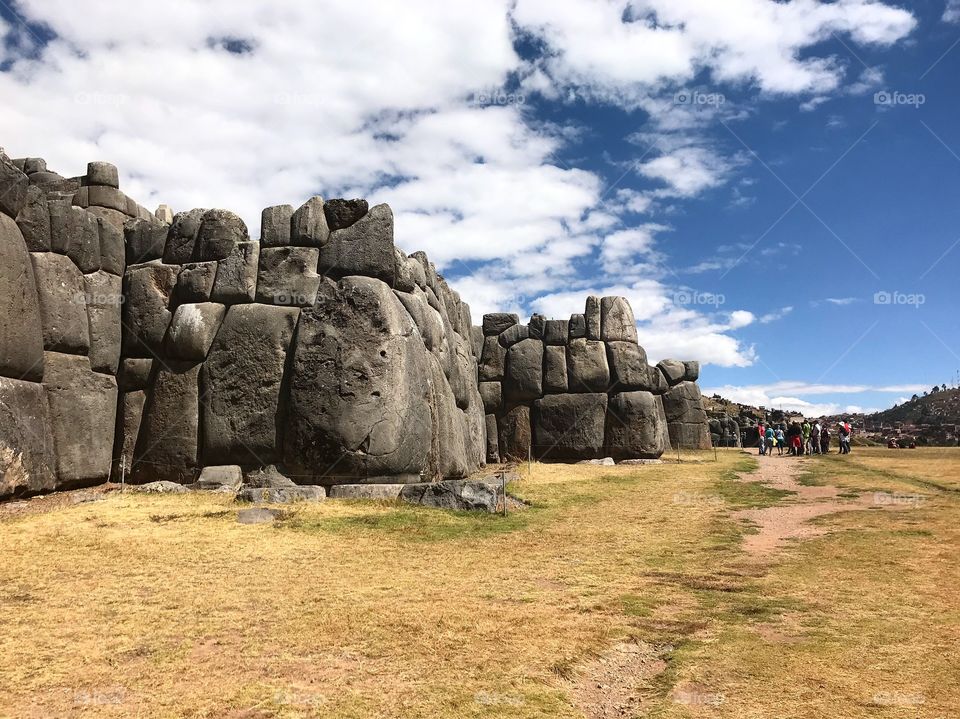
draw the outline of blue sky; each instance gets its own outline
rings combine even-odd
[[[638,316],[641,340],[651,357],[699,358],[704,364],[701,385],[741,401],[824,412],[852,407],[883,408],[923,387],[951,381],[960,364],[955,274],[960,260],[960,133],[956,77],[960,68],[960,3],[928,0],[906,4],[860,0],[777,3],[768,0],[502,1],[455,4],[332,2],[166,4],[89,0],[80,14],[68,0],[24,0],[1,7],[0,142],[12,156],[43,155],[63,175],[80,174],[87,159],[111,160],[121,168],[122,187],[147,205],[226,207],[239,212],[256,233],[260,207],[283,202],[298,204],[313,194],[362,196],[392,204],[398,243],[407,250],[425,249],[479,314],[497,309],[562,316],[581,309],[586,293],[625,294]]]

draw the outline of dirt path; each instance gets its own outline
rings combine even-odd
[[[747,522],[757,529],[756,533],[745,534],[742,549],[751,557],[768,557],[789,543],[821,536],[829,532],[828,528],[811,524],[811,520],[824,515],[856,510],[892,508],[889,503],[878,503],[876,494],[862,495],[855,498],[841,497],[841,489],[832,485],[812,486],[800,484],[798,480],[806,462],[818,461],[814,458],[799,458],[786,456],[760,456],[758,470],[740,477],[740,481],[761,483],[772,488],[795,493],[773,507],[740,510],[733,514],[734,518]]]

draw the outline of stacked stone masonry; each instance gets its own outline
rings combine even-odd
[[[369,207],[366,201],[313,198],[297,209],[285,204],[263,210],[260,239],[252,239],[242,218],[223,209],[196,209],[174,214],[164,205],[152,214],[120,191],[118,169],[107,163],[91,162],[84,177],[64,179],[37,157],[13,160],[0,153],[0,498],[100,483],[125,471],[129,482],[195,482],[204,466],[238,465],[248,470],[275,465],[298,484],[410,483],[467,477],[488,462],[537,456],[546,459],[653,458],[678,441],[686,447],[710,447],[710,435],[696,383],[698,363],[665,361],[652,368],[638,342],[633,314],[624,298],[588,298],[585,312],[566,321],[535,317],[522,326],[515,315],[491,314],[473,327],[470,310],[421,251],[407,256],[394,245],[392,212],[387,205]]]

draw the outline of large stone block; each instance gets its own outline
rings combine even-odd
[[[214,301],[229,304],[247,303],[253,301],[256,295],[260,246],[257,241],[237,242],[228,256],[219,262],[216,277],[210,299]]]
[[[38,188],[34,186],[29,186],[26,196],[26,201],[16,218],[17,224],[21,231],[28,250],[38,252],[51,251],[51,232],[49,208],[44,193]]]
[[[517,343],[530,338],[529,327],[526,325],[515,324],[503,331],[499,336],[498,340],[502,347],[508,348]]]
[[[158,363],[152,387],[148,393],[136,444],[131,482],[138,484],[156,481],[168,481],[186,484],[193,482],[199,465],[199,377],[201,365],[193,363],[166,362]]]
[[[123,358],[118,374],[118,388],[120,392],[127,392],[147,389],[150,384],[150,379],[154,360],[141,358]]]
[[[483,316],[482,325],[483,332],[485,336],[498,335],[513,326],[519,323],[518,315],[510,313],[488,313]]]
[[[163,257],[165,248],[168,242],[168,234],[172,231],[166,224],[155,219],[133,219],[127,221],[124,227],[124,236],[126,248],[126,262],[131,265],[149,262]],[[180,255],[176,259],[181,259],[189,254],[185,250],[181,253],[173,252],[171,247],[171,254]]]
[[[122,474],[125,482],[130,476],[134,465],[135,451],[147,395],[143,390],[120,392],[118,405],[114,444],[114,455],[113,474],[115,482],[120,480]]]
[[[466,477],[474,468],[470,461],[471,452],[469,430],[464,413],[458,408],[454,394],[447,381],[440,359],[433,353],[427,356],[429,384],[429,400],[431,427],[429,440],[430,446],[426,461],[426,469],[420,476],[433,481],[447,478]]]
[[[205,302],[185,304],[179,306],[173,316],[165,342],[168,356],[175,359],[199,362],[205,360],[226,313],[226,307],[218,303]]]
[[[163,255],[163,262],[169,264],[183,264],[193,261],[195,253],[197,237],[202,219],[207,210],[199,207],[188,211],[179,212],[174,216],[173,221],[168,229],[166,244]]]
[[[130,202],[132,202],[126,195],[117,188],[103,185],[91,185],[87,187],[87,194],[89,205],[94,206],[99,206],[119,211],[131,215],[130,208]]]
[[[503,383],[503,393],[508,402],[521,402],[536,399],[543,395],[543,345],[541,341],[533,339],[525,339],[513,345],[507,350]]]
[[[502,403],[501,382],[479,382],[479,390],[486,413],[494,413],[498,411]]]
[[[17,217],[22,208],[27,201],[27,195],[29,184],[29,179],[20,169],[16,167],[7,155],[0,149],[0,213],[5,214],[12,219]]]
[[[39,384],[0,377],[0,500],[12,496],[52,490],[56,485],[56,462],[47,401],[43,386]]]
[[[671,359],[660,360],[657,366],[671,387],[676,385],[683,381],[686,373],[686,367],[682,361]]]
[[[446,340],[445,329],[442,317],[438,311],[429,305],[426,293],[418,288],[411,293],[395,291],[395,294],[413,320],[428,350],[440,354],[449,353],[449,347]]]
[[[83,276],[90,341],[89,357],[92,371],[115,375],[118,371],[121,352],[121,333],[122,279],[118,276],[102,271]]]
[[[177,281],[174,294],[176,301],[182,303],[196,303],[210,301],[218,269],[218,264],[215,260],[210,262],[190,263],[185,265],[181,268]]]
[[[638,339],[635,318],[631,307],[624,297],[615,296],[601,298],[601,338],[605,341],[621,341],[637,343]]]
[[[500,462],[499,439],[498,432],[497,419],[494,414],[488,414],[485,416],[486,438],[486,460],[488,464],[496,464]]]
[[[343,277],[351,275],[360,275],[380,279],[392,287],[394,283],[395,267],[393,215],[389,206],[382,204],[374,207],[361,219],[348,227],[333,231],[327,243],[320,250],[320,273],[332,277]]]
[[[567,344],[569,332],[569,320],[547,320],[545,324],[543,336],[545,344],[558,346]]]
[[[548,395],[534,404],[534,438],[533,452],[537,458],[552,460],[576,460],[602,458],[604,454],[607,395],[601,393]]]
[[[276,461],[280,446],[280,431],[283,424],[281,397],[287,358],[300,310],[294,308],[247,304],[229,308],[203,367],[204,404],[204,463],[209,464],[254,464],[265,465]],[[325,379],[315,378],[318,383]]]
[[[115,188],[119,188],[119,176],[117,167],[110,163],[97,161],[88,163],[87,168],[87,172],[84,178],[84,185],[100,185]]]
[[[321,278],[317,273],[320,252],[319,248],[281,246],[279,247],[265,247],[260,250],[256,297],[257,301],[261,303],[287,306],[306,307],[312,306],[316,300]]]
[[[610,385],[610,376],[605,347],[603,342],[588,339],[578,338],[571,339],[567,347],[567,371],[569,392],[575,393],[606,392]]]
[[[656,389],[651,385],[648,375],[648,367],[646,353],[636,342],[622,341],[614,341],[606,343],[610,372],[611,386],[620,391],[651,390]]]
[[[36,279],[43,330],[43,348],[50,351],[86,355],[90,348],[90,341],[86,301],[86,290],[82,274],[68,257],[52,253],[31,253],[30,257]]]
[[[163,343],[172,315],[169,309],[171,295],[176,283],[179,267],[165,264],[147,264],[128,268],[123,281],[125,300],[122,311],[124,329],[123,340],[123,356],[128,357],[158,357],[162,351]]]
[[[320,196],[314,196],[294,212],[291,221],[291,244],[298,246],[313,247],[321,247],[328,241],[330,233],[324,210],[324,201]]]
[[[601,340],[601,299],[595,296],[589,296],[586,301],[584,316],[586,334],[586,338],[590,340]]]
[[[45,353],[44,385],[48,399],[50,420],[57,460],[58,488],[63,489],[105,482],[110,476],[117,406],[117,386],[114,377],[93,372],[86,357],[50,352]]]
[[[126,250],[123,232],[112,223],[104,218],[90,214],[96,217],[98,231],[101,269],[114,275],[122,277],[126,266]]]
[[[543,393],[548,394],[566,393],[568,389],[568,381],[566,363],[566,351],[564,346],[545,346],[544,356]]]
[[[98,271],[101,267],[100,248],[100,231],[98,217],[79,208],[70,208],[72,212],[79,213],[76,224],[78,232],[69,242],[66,253],[74,262],[82,273],[86,274]]]
[[[236,245],[250,240],[247,228],[243,220],[233,212],[221,209],[212,209],[205,212],[202,216],[196,238],[195,257],[196,261],[224,260],[231,255]]]
[[[586,325],[586,320],[584,314],[572,314],[568,324],[569,339],[586,338],[587,334]]]
[[[666,392],[662,398],[669,431],[670,440],[673,446],[679,445],[682,449],[708,449],[712,446],[707,416],[703,408],[701,391],[695,382],[681,381]]]
[[[337,198],[326,201],[323,207],[328,227],[332,231],[346,228],[351,226],[365,216],[368,211],[368,204],[366,200],[360,199],[348,199]]]
[[[261,247],[266,248],[282,247],[289,245],[291,240],[291,223],[293,215],[293,207],[286,204],[264,208],[261,215]]]
[[[497,417],[500,457],[502,461],[514,460],[525,461],[529,458],[532,444],[531,408],[527,405],[515,405]]]
[[[453,427],[453,419],[445,423],[435,419],[430,398],[443,393],[444,410],[451,416],[460,415],[443,373],[436,358],[427,351],[410,316],[388,285],[371,277],[346,277],[337,285],[330,281],[323,282],[315,307],[302,311],[292,363],[289,411],[286,423],[285,462],[299,474],[325,478],[323,483],[348,483],[376,476],[428,474],[434,426]],[[466,470],[461,426],[458,456]],[[450,461],[451,452],[444,452],[441,460]]]
[[[43,316],[38,296],[35,270],[20,230],[12,218],[6,215],[0,215],[0,375],[21,379],[37,381],[42,378],[44,333]],[[54,277],[43,277],[44,281],[53,281]]]
[[[606,425],[606,454],[617,460],[630,459],[654,459],[660,457],[668,445],[667,424],[661,398],[645,391],[632,391],[613,394],[609,397]]]
[[[684,377],[684,381],[695,382],[699,378],[700,370],[700,361],[684,361],[685,372]]]

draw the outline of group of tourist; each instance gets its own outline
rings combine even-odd
[[[787,427],[783,424],[765,426],[761,423],[757,427],[759,438],[759,454],[772,456],[775,450],[782,456],[786,453],[793,456],[820,454],[828,454],[830,450],[831,432],[827,423],[817,420],[812,424],[805,419],[802,424],[796,421],[792,422]],[[850,450],[851,426],[846,421],[837,424],[837,432],[840,454],[848,454]]]

